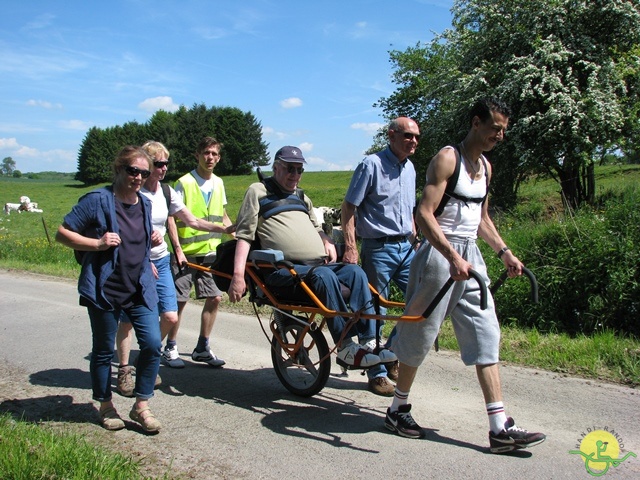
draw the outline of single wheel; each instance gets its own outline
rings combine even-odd
[[[310,397],[321,391],[329,378],[331,367],[331,361],[328,344],[322,332],[318,329],[307,329],[307,320],[303,317],[299,317],[302,323],[297,322],[277,311],[274,311],[274,321],[277,325],[278,336],[285,345],[284,349],[275,334],[272,340],[272,361],[276,374],[283,385],[292,393],[299,396]],[[302,342],[299,349],[294,353],[295,346],[302,337]]]

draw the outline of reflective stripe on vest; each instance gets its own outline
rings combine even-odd
[[[184,196],[184,202],[195,217],[215,223],[222,223],[224,210],[223,199],[224,188],[221,180],[217,176],[213,176],[214,187],[209,202],[208,209],[196,179],[190,173],[180,178],[177,183],[181,184]],[[221,243],[222,233],[204,232],[190,228],[180,220],[176,219],[176,223],[180,244],[186,255],[205,254],[216,250],[217,245]]]

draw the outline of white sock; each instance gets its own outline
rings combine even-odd
[[[389,408],[390,411],[393,412],[397,411],[401,405],[406,405],[408,402],[408,398],[409,392],[403,392],[395,388],[394,397],[391,405]]]
[[[500,433],[504,428],[507,418],[504,408],[503,402],[493,402],[486,404],[486,408],[489,419],[490,426],[490,430],[495,434]]]

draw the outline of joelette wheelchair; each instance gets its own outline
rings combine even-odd
[[[293,264],[285,260],[282,252],[275,250],[251,250],[245,269],[245,277],[249,298],[262,329],[271,344],[272,364],[279,379],[285,388],[295,395],[309,397],[321,391],[327,383],[331,369],[331,356],[337,348],[330,349],[323,330],[327,319],[339,315],[347,319],[346,332],[360,318],[378,321],[421,321],[428,317],[453,283],[452,278],[441,288],[431,304],[421,316],[367,314],[352,311],[340,312],[329,309],[322,303],[305,281],[304,277],[297,273]],[[188,267],[212,273],[218,284],[224,284],[227,288],[232,275],[228,268],[217,270],[216,265],[229,264],[228,259],[220,259],[210,267],[187,263]],[[285,288],[268,286],[264,280],[266,275],[275,269],[286,269],[294,279],[294,286]],[[375,309],[378,313],[380,307],[404,309],[404,303],[391,301],[382,297],[370,284]],[[487,302],[487,289],[477,272],[469,271],[480,287],[481,297],[481,308],[485,309]],[[527,275],[534,285],[535,277],[527,270]],[[226,250],[224,256],[233,255],[231,248]]]

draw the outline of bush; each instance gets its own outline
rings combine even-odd
[[[606,194],[599,210],[585,208],[573,215],[552,223],[521,225],[516,232],[508,230],[502,235],[519,257],[536,274],[540,288],[540,302],[536,306],[528,303],[526,282],[509,281],[496,296],[498,313],[503,322],[516,324],[526,327],[535,327],[544,332],[565,332],[571,334],[589,334],[606,330],[640,337],[640,325],[637,321],[640,305],[640,192],[635,186],[615,195]],[[493,258],[490,271],[499,273],[502,263]]]

